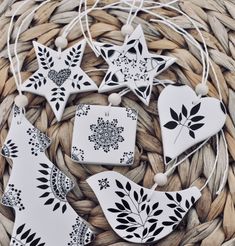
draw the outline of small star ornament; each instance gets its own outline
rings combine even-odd
[[[80,67],[86,43],[84,40],[61,52],[58,52],[36,42],[33,43],[36,52],[39,68],[31,77],[24,82],[22,86],[22,90],[36,94],[45,97],[50,105],[58,121],[60,121],[70,94],[92,91],[97,90],[97,86],[86,74]]]
[[[99,93],[110,91],[124,87],[128,87],[144,104],[148,105],[150,100],[154,77],[159,74],[166,69],[176,61],[176,59],[169,57],[160,55],[156,55],[149,53],[141,25],[140,24],[128,38],[127,38],[122,46],[120,46],[109,44],[105,44],[96,42],[95,46],[109,66],[107,73],[99,88]]]

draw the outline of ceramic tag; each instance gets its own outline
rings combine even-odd
[[[196,144],[214,135],[222,129],[226,119],[226,111],[222,102],[215,98],[205,97],[198,100],[196,93],[188,85],[168,85],[161,93],[158,100],[158,107],[162,136],[165,163],[167,164],[185,151]]]
[[[75,161],[80,163],[110,165],[132,165],[134,158],[135,140],[136,136],[137,118],[137,111],[133,109],[118,107],[112,107],[80,104],[77,108],[75,119],[72,143],[71,157]]]

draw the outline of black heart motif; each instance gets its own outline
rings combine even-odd
[[[63,69],[58,72],[54,70],[50,70],[48,74],[48,78],[52,80],[57,86],[61,86],[69,77],[71,74],[71,70],[69,69]]]

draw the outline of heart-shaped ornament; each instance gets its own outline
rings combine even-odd
[[[57,86],[61,86],[70,76],[71,74],[71,70],[69,69],[63,69],[58,72],[54,70],[50,70],[48,74],[48,78],[52,80]]]
[[[194,91],[188,85],[182,85],[176,84],[167,86],[161,93],[158,100],[158,109],[160,121],[164,153],[164,157],[165,165],[188,149],[198,143],[211,137],[220,131],[225,123],[226,117],[226,110],[222,102],[215,98],[204,97],[199,99]]]

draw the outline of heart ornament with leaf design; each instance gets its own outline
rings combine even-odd
[[[226,121],[226,110],[222,102],[215,98],[204,97],[199,100],[195,92],[188,85],[182,85],[176,84],[167,86],[160,94],[158,102],[158,108],[161,128],[164,153],[164,158],[165,164],[167,164],[188,149],[193,146],[211,137],[221,130]]]

